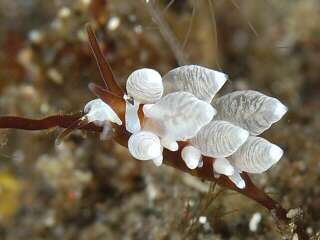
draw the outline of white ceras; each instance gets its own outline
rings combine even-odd
[[[136,70],[130,74],[127,80],[126,85],[127,95],[123,96],[126,101],[126,115],[125,113],[126,129],[131,133],[138,132],[141,128],[139,119],[138,115],[138,111],[140,104],[148,104],[157,102],[162,96],[163,92],[163,85],[161,75],[156,71],[152,69],[145,68]]]
[[[160,140],[158,136],[151,132],[145,131],[140,131],[131,135],[128,142],[128,147],[129,151],[134,158],[141,160],[153,160],[154,163],[159,167],[162,163],[163,158],[162,157],[162,148],[160,144]]]
[[[260,134],[269,128],[274,123],[280,120],[287,111],[287,107],[282,104],[277,98],[269,97],[259,92],[251,90],[245,90],[241,91],[236,91],[225,95],[212,102],[214,106],[218,112],[216,119],[225,120],[237,125],[249,131],[251,135],[255,136]]]
[[[195,137],[199,130],[210,122],[216,113],[215,109],[208,103],[198,99],[193,94],[186,92],[181,91],[170,93],[162,98],[157,103],[150,105],[145,105],[143,109],[146,119],[144,128],[155,133],[161,137],[161,142],[164,147],[171,151],[178,151],[178,145],[177,141],[184,141]]]
[[[86,119],[88,123],[93,123],[98,126],[103,127],[103,130],[101,134],[101,139],[105,139],[106,138],[108,133],[111,129],[111,123],[116,123],[114,124],[122,125],[122,122],[118,115],[115,112],[110,106],[100,99],[95,99],[90,101],[86,104],[84,108],[84,112],[85,114],[83,118]]]

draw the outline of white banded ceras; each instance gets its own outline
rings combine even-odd
[[[202,156],[214,157],[212,174],[218,177],[222,174],[227,176],[239,188],[245,188],[245,183],[240,174],[243,171],[251,173],[262,173],[279,161],[283,154],[283,149],[258,136],[281,118],[288,109],[278,100],[255,91],[236,91],[221,97],[212,102],[215,95],[227,80],[227,74],[196,65],[186,65],[172,70],[162,77],[157,71],[150,69],[140,69],[133,72],[127,80],[127,95],[123,96],[126,101],[126,130],[132,134],[128,142],[129,153],[138,160],[151,160],[159,167],[162,163],[162,154],[163,148],[173,151],[179,151],[178,141],[186,141],[180,155],[189,169],[194,169],[202,166]],[[112,111],[108,108],[105,120],[121,124]],[[144,121],[142,127],[139,119],[138,112],[139,104],[143,104]],[[91,108],[86,107],[92,122],[94,117]],[[98,124],[101,124],[101,111],[97,111]]]

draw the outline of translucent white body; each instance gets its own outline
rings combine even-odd
[[[181,157],[189,169],[206,166],[203,162],[202,155],[214,158],[212,165],[212,174],[216,177],[226,175],[238,188],[243,189],[246,185],[240,174],[242,171],[252,173],[261,173],[267,170],[281,158],[283,151],[277,146],[262,138],[254,137],[267,129],[274,123],[281,119],[288,109],[278,100],[255,91],[237,91],[226,95],[210,103],[215,95],[227,80],[227,74],[196,65],[187,65],[170,70],[162,79],[159,73],[151,69],[140,69],[133,72],[129,77],[126,85],[128,96],[124,96],[126,103],[126,129],[133,134],[129,139],[128,148],[133,157],[142,160],[152,160],[157,167],[163,163],[163,147],[173,152],[179,149],[178,141],[188,141],[188,145],[181,150]],[[97,105],[97,110],[90,112],[90,118],[99,124],[106,119],[119,123],[119,119],[109,110],[103,109]],[[140,125],[138,111],[140,103],[144,104],[143,108],[144,116],[143,126]]]

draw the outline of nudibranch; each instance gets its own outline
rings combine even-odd
[[[170,151],[179,151],[179,141],[186,142],[181,151],[181,156],[188,168],[194,169],[202,166],[202,157],[210,157],[215,159],[212,165],[212,174],[216,176],[225,175],[239,188],[245,188],[245,182],[239,174],[243,171],[250,173],[263,173],[280,160],[284,151],[279,147],[262,138],[257,136],[269,128],[274,123],[280,120],[287,111],[287,107],[277,99],[252,90],[242,91],[236,91],[213,100],[215,95],[227,80],[227,74],[197,65],[186,65],[172,70],[162,77],[156,70],[144,68],[134,71],[128,78],[126,86],[127,93],[124,97],[126,104],[125,118],[127,131],[131,133],[128,143],[129,151],[133,157],[139,160],[152,160],[157,166],[161,165],[163,159],[162,152],[164,148]],[[97,102],[96,109],[90,101],[91,107],[87,114],[93,123],[108,122],[121,123],[120,119],[116,117],[115,112],[105,103],[103,112],[101,103]],[[143,125],[138,113],[140,104],[143,104]]]
[[[254,200],[271,211],[279,220],[288,223],[287,210],[256,186],[251,180],[248,173],[263,173],[279,161],[283,154],[283,150],[276,145],[258,136],[276,122],[280,120],[287,111],[287,107],[277,99],[258,92],[249,90],[232,92],[216,99],[214,97],[228,79],[227,74],[197,65],[187,65],[175,68],[163,76],[155,70],[145,68],[137,70],[130,74],[126,83],[126,92],[121,88],[115,79],[108,63],[105,59],[92,29],[88,24],[87,29],[91,51],[97,63],[102,78],[105,84],[101,86],[90,83],[89,88],[98,98],[87,103],[81,113],[72,115],[54,115],[38,120],[14,116],[0,116],[0,129],[11,128],[29,130],[41,130],[56,127],[66,128],[58,137],[58,142],[75,129],[81,129],[101,133],[102,139],[111,132],[115,141],[128,148],[131,155],[135,158],[142,161],[151,161],[157,166],[165,164],[193,175],[236,191]],[[303,228],[299,224],[297,231],[304,240],[306,235]]]

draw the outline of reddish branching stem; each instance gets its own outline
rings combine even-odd
[[[5,129],[10,129],[33,130],[43,130],[53,128],[55,127],[68,128],[77,120],[83,116],[80,113],[75,115],[57,115],[51,116],[41,119],[31,119],[22,117],[12,116],[8,116],[0,117],[0,128]],[[89,124],[80,128],[85,130],[100,132],[102,129],[93,124]]]

